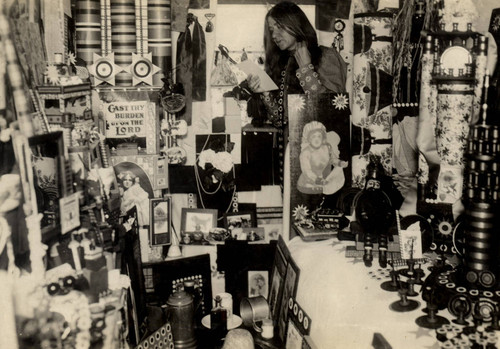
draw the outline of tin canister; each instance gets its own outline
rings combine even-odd
[[[185,291],[177,291],[172,294],[167,301],[167,317],[172,326],[172,331],[174,342],[175,349],[197,349],[196,340],[194,330],[194,308],[193,297]]]

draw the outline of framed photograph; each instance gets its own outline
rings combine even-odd
[[[119,163],[114,166],[115,173],[117,178],[121,196],[121,210],[122,214],[128,211],[135,206],[137,209],[138,221],[140,226],[149,225],[150,221],[150,212],[149,199],[154,197],[153,187],[149,177],[146,171],[136,163],[125,161]]]
[[[284,279],[282,275],[280,275],[277,268],[272,269],[270,291],[268,301],[270,309],[273,319],[277,318],[277,305],[279,297],[279,292],[282,291],[283,281]]]
[[[239,212],[229,212],[224,214],[224,224],[225,228],[231,230],[235,228],[244,228],[257,227],[256,215],[254,211],[241,211]]]
[[[261,296],[268,298],[269,281],[269,273],[266,269],[266,271],[248,271],[248,297],[252,297]]]
[[[339,196],[342,188],[350,186],[352,174],[351,140],[349,98],[347,94],[325,93],[309,99],[304,99],[304,95],[292,94],[288,96],[289,117],[290,177],[290,224],[297,222],[321,206],[322,200],[326,202],[335,203]],[[290,238],[296,235],[296,231],[292,230]]]
[[[286,274],[287,265],[290,254],[288,249],[281,235],[279,236],[271,272],[271,280],[270,291],[268,301],[273,319],[278,324],[279,311],[281,303],[279,301],[283,293],[284,282]]]
[[[207,236],[211,229],[217,227],[217,217],[218,211],[215,209],[182,208],[181,215],[181,244],[201,244],[204,240],[204,236]]]
[[[295,298],[299,279],[300,270],[291,258],[288,262],[284,282],[282,296],[278,299],[280,303],[278,313],[278,318],[279,336],[283,341],[285,338],[288,321],[288,301],[291,297]]]
[[[167,198],[159,198],[150,200],[150,230],[149,228],[150,236],[150,245],[167,245],[171,244],[171,198],[169,197]]]
[[[31,152],[31,159],[38,212],[43,214],[41,222],[42,242],[60,233],[60,205],[59,200],[67,194],[66,172],[64,170],[64,159],[63,138],[62,131],[58,131],[45,134],[29,137],[29,145]]]

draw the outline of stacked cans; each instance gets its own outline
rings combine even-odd
[[[495,286],[497,277],[500,251],[498,233],[500,219],[499,210],[500,176],[499,172],[500,158],[500,130],[497,126],[482,124],[478,124],[471,127],[466,152],[466,156],[468,165],[466,170],[464,198],[466,202],[465,217],[465,261],[467,269],[466,278],[472,284],[488,288]]]

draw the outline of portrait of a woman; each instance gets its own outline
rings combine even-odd
[[[121,197],[121,211],[123,215],[125,213],[135,206],[136,206],[139,226],[149,225],[149,199],[153,197],[151,185],[146,174],[136,165],[132,163],[127,163],[136,166],[132,168],[123,167],[125,163],[121,163],[114,167],[118,178]]]

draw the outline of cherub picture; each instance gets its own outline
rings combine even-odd
[[[323,194],[330,195],[336,193],[345,184],[345,178],[343,168],[348,167],[348,162],[340,160],[340,154],[338,146],[340,142],[340,136],[334,131],[327,132],[326,128],[321,122],[315,121],[311,121],[305,125],[303,129],[300,156],[299,155],[301,173],[298,179],[297,186],[298,191],[307,194]]]

